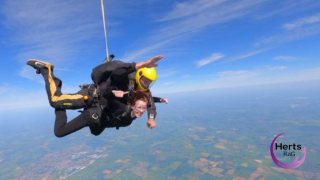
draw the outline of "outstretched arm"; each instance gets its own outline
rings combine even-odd
[[[168,104],[169,103],[168,99],[161,98],[157,97],[152,97],[151,91],[150,93],[150,104],[148,108],[148,118],[149,116],[147,123],[147,127],[149,127],[151,129],[155,127],[156,125],[156,121],[154,120],[156,113],[156,107],[154,103],[157,102]],[[152,113],[154,113],[154,117],[153,115]]]
[[[155,104],[153,100],[152,93],[150,91],[149,89],[149,91],[150,97],[147,110],[148,114],[147,128],[148,126],[151,129],[155,127],[156,125],[156,123],[155,118],[157,114],[156,109],[156,108]]]
[[[155,97],[153,97],[153,101],[156,103],[163,103],[168,104],[169,102],[169,100],[165,98]]]
[[[111,78],[111,82],[108,83],[108,84],[112,83],[111,84],[115,83],[122,86],[122,84],[121,82],[125,79],[127,79],[129,74],[134,72],[139,69],[145,67],[157,67],[158,65],[156,64],[159,60],[163,58],[163,56],[162,55],[158,55],[146,61],[141,62],[137,63],[125,63],[120,65],[114,70],[113,71],[110,80]],[[119,89],[123,89],[124,91],[124,87],[118,87]],[[127,87],[127,84],[126,85]]]
[[[157,67],[158,65],[154,63],[156,63],[161,59],[164,57],[161,55],[157,55],[159,56],[156,56],[146,61],[142,62],[136,63],[136,67],[135,65],[136,70],[137,70],[144,67],[149,67],[147,68],[153,67]]]

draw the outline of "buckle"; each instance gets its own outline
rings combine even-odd
[[[94,114],[93,113],[91,117],[96,120],[100,117],[95,113]]]

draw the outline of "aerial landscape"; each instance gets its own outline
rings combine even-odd
[[[320,180],[320,34],[320,0],[243,0],[239,1],[231,0],[97,0],[93,1],[63,0],[46,1],[42,0],[0,0],[0,52],[1,56],[0,91],[0,180],[216,180]]]
[[[68,137],[60,139],[54,137],[51,128],[53,122],[51,118],[45,119],[45,115],[41,115],[42,119],[29,121],[38,123],[30,124],[28,129],[18,129],[24,126],[19,124],[12,132],[1,131],[0,172],[0,179],[121,179],[232,179],[320,179],[319,162],[319,133],[317,129],[320,125],[319,119],[320,97],[314,92],[303,89],[295,90],[287,90],[276,87],[273,91],[265,90],[254,87],[250,90],[221,90],[186,101],[183,94],[173,98],[171,105],[175,107],[159,106],[158,127],[152,130],[146,128],[144,119],[139,119],[131,126],[127,128],[122,128],[118,131],[114,129],[108,129],[100,136],[94,138],[86,128]],[[307,156],[305,162],[297,169],[283,169],[276,166],[271,158],[269,150],[272,139],[277,135],[284,132],[289,136],[284,135],[285,142],[295,142],[304,145],[307,150]],[[279,152],[276,157],[284,162],[291,162],[293,157],[285,157]],[[295,155],[303,156],[297,151]],[[211,98],[209,103],[205,97]],[[6,127],[2,122],[0,127]],[[22,124],[27,122],[20,120]],[[38,129],[36,132],[30,129]],[[285,96],[283,92],[288,92]]]

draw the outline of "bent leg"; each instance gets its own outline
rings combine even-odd
[[[61,80],[53,75],[52,69],[53,68],[50,67],[46,68],[41,68],[40,71],[45,81],[45,87],[47,92],[48,98],[50,104],[53,108],[72,109],[78,109],[83,108],[87,105],[83,98],[85,96],[82,94],[62,94],[61,90],[62,82]]]
[[[55,109],[56,118],[55,121],[54,130],[54,134],[58,137],[63,137],[81,129],[84,127],[88,126],[90,119],[90,117],[87,111],[85,111],[75,118],[69,122],[67,122],[67,117],[66,110],[64,109]]]

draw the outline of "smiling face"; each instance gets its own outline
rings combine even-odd
[[[134,105],[131,105],[132,112],[134,116],[135,117],[139,118],[140,117],[143,115],[147,108],[147,102],[141,100],[137,100]]]
[[[150,98],[148,93],[143,91],[139,91],[139,90],[134,92],[133,97],[132,95],[130,99],[129,97],[129,101],[131,105],[131,117],[135,117],[138,118],[142,116],[145,111],[146,111],[149,99]]]

